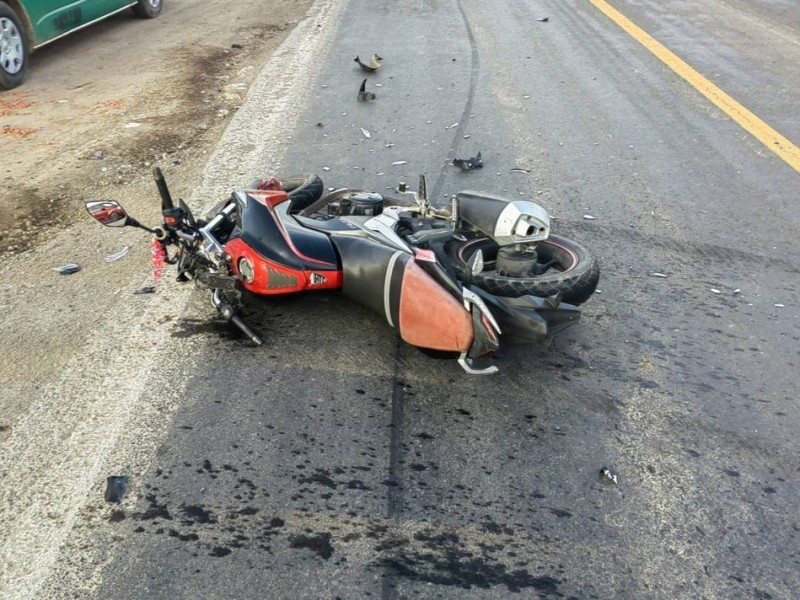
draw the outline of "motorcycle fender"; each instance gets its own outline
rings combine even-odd
[[[413,345],[437,350],[465,352],[471,347],[474,335],[471,315],[456,299],[429,275],[412,259],[406,262],[400,299],[399,324],[398,329],[403,340]]]
[[[409,254],[360,237],[332,236],[342,260],[342,290],[344,294],[384,317],[391,326],[397,329],[402,339],[412,345],[436,350],[465,352],[471,347],[473,339],[472,317],[463,305],[421,268]]]

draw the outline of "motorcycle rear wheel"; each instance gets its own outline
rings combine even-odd
[[[595,291],[599,280],[599,265],[596,259],[580,244],[563,237],[551,235],[548,239],[537,243],[538,259],[539,265],[553,260],[552,266],[543,274],[530,277],[513,277],[501,275],[496,271],[494,265],[497,252],[499,248],[494,241],[487,237],[474,238],[459,245],[456,250],[454,260],[464,268],[473,254],[480,248],[484,254],[484,270],[472,278],[473,284],[497,296],[516,297],[527,295],[546,297],[561,293],[562,301],[575,305],[579,305],[588,300]]]

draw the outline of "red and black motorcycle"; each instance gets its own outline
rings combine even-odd
[[[160,169],[153,170],[162,201],[163,225],[150,229],[132,218],[114,201],[87,202],[87,211],[105,226],[136,226],[153,233],[155,265],[163,269],[163,262],[177,264],[178,281],[191,281],[212,292],[212,303],[226,320],[232,322],[257,345],[263,341],[240,317],[242,290],[261,295],[287,294],[335,288],[385,318],[407,343],[425,349],[457,353],[460,365],[471,374],[487,374],[497,371],[490,358],[502,342],[543,342],[581,317],[577,306],[593,295],[599,279],[599,264],[580,244],[551,234],[547,211],[535,203],[466,190],[453,195],[449,208],[433,207],[427,198],[424,175],[415,193],[401,183],[394,198],[357,189],[339,189],[327,194],[320,178],[314,175],[278,179],[271,177],[255,182],[247,189],[236,189],[203,220],[197,219],[181,199],[175,207]],[[166,251],[170,246],[177,248],[171,258]]]

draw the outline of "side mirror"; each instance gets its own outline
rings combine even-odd
[[[94,201],[85,203],[86,208],[90,215],[104,225],[112,227],[121,227],[129,224],[130,219],[122,206],[117,201]]]

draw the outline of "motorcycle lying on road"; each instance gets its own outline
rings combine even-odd
[[[153,168],[162,203],[163,225],[149,229],[128,215],[116,201],[86,202],[88,213],[106,226],[135,226],[154,234],[154,268],[163,269],[164,262],[177,265],[178,281],[191,281],[212,293],[211,301],[221,315],[259,346],[263,339],[242,320],[242,291],[265,296],[335,289],[384,317],[404,341],[419,348],[453,354],[469,374],[489,374],[497,371],[490,358],[502,342],[543,342],[580,319],[579,306],[593,295],[599,279],[599,265],[587,250],[571,240],[550,234],[550,219],[545,209],[531,201],[511,200],[490,194],[464,190],[452,196],[449,207],[434,207],[427,198],[425,180],[421,175],[417,193],[400,183],[396,198],[357,189],[338,189],[327,194],[317,175],[261,179],[246,189],[236,189],[203,219],[196,219],[182,199],[175,206],[160,168]],[[176,248],[170,258],[168,248]]]

